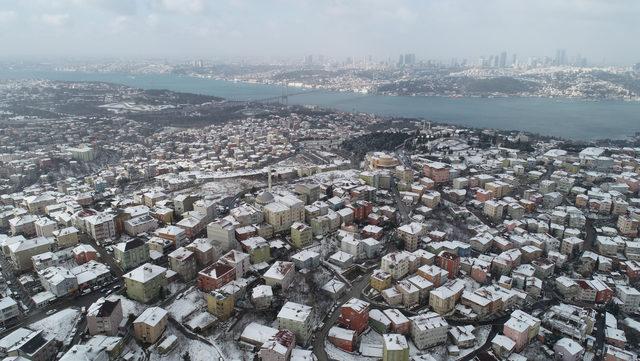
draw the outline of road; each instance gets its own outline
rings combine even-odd
[[[595,334],[596,340],[594,346],[594,352],[597,352],[599,350],[603,350],[603,353],[595,358],[597,360],[602,360],[604,353],[603,347],[604,347],[605,338],[606,320],[604,311],[598,310],[596,316],[595,329],[596,327]]]
[[[6,282],[3,282],[3,286],[10,290],[11,290],[13,298],[21,302],[23,305],[28,307],[31,306],[31,299],[29,294],[19,281],[14,271],[13,267],[11,263],[8,259],[1,255],[0,256],[0,263],[2,270],[2,276]]]
[[[123,284],[122,278],[123,272],[112,256],[107,252],[105,248],[99,245],[86,234],[81,234],[80,239],[81,243],[89,244],[94,247],[100,255],[99,261],[106,264],[111,268],[114,281],[108,285],[108,289],[104,291],[95,291],[85,295],[78,295],[76,294],[56,299],[44,307],[39,309],[35,309],[31,308],[31,311],[23,315],[15,325],[2,332],[3,336],[19,327],[23,327],[47,317],[47,312],[54,310],[61,310],[67,308],[77,308],[88,307],[98,299],[107,296],[107,290],[116,287],[121,288]],[[26,305],[33,305],[28,291],[21,288],[17,278],[10,263],[3,256],[0,261],[5,279],[11,281],[12,291],[20,295],[20,300]],[[82,329],[80,324],[78,330]]]
[[[329,316],[325,317],[323,327],[318,331],[314,333],[314,337],[312,342],[313,352],[319,361],[328,361],[334,359],[329,359],[326,353],[324,342],[326,339],[330,328],[334,326],[340,314],[340,307],[338,306]],[[341,305],[351,298],[356,297],[357,299],[368,284],[372,272],[368,272],[352,283],[352,286],[348,292],[339,299],[337,300],[336,304]]]
[[[402,224],[407,224],[411,222],[410,214],[411,210],[409,206],[405,203],[403,201],[400,195],[394,178],[392,176],[391,181],[391,191],[395,202],[401,217]]]
[[[458,359],[458,361],[463,361],[472,360],[480,353],[487,350],[491,347],[493,338],[500,332],[502,331],[504,323],[506,319],[500,323],[493,324],[491,330],[486,339],[485,343],[479,347],[468,354]]]
[[[124,273],[119,264],[115,260],[113,256],[103,247],[86,234],[82,233],[80,236],[80,243],[88,244],[95,248],[98,253],[99,253],[100,257],[99,261],[108,265],[111,269],[113,274],[117,277],[121,277]]]
[[[1,333],[0,336],[4,336],[17,328],[27,326],[32,323],[47,317],[47,312],[54,310],[60,310],[68,308],[75,308],[88,307],[98,299],[107,296],[106,292],[98,291],[83,295],[72,295],[57,299],[42,308],[34,310],[27,315],[24,315],[17,324]],[[121,287],[123,283],[121,279],[116,279],[114,283],[110,284],[109,289],[117,286]]]

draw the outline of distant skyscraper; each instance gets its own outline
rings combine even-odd
[[[517,55],[515,54],[512,55],[512,60],[511,64],[513,67],[517,66]]]
[[[304,61],[305,65],[313,65],[313,55],[307,55],[306,57],[305,55],[305,59]]]
[[[414,65],[415,65],[416,59],[415,54],[411,53],[408,53],[404,55],[404,65],[409,65],[407,66]]]
[[[507,54],[504,50],[500,55],[499,66],[501,68],[505,68],[507,64],[506,63],[507,58]]]
[[[565,65],[566,65],[566,50],[564,49],[558,49],[556,52],[555,65],[560,65],[558,66]]]

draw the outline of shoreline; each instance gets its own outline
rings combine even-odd
[[[576,141],[625,140],[640,130],[640,102],[617,100],[602,100],[598,101],[570,98],[514,97],[502,97],[484,98],[480,97],[410,96],[391,96],[376,94],[364,94],[307,89],[309,90],[288,96],[287,105],[309,106],[343,112],[374,114],[386,118],[401,118],[426,119],[436,122],[458,126],[489,129],[521,131]],[[269,99],[275,101],[282,95],[282,89],[270,84],[196,77],[185,74],[163,73],[148,73],[135,75],[111,72],[47,71],[0,71],[0,79],[35,81],[40,80],[76,82],[101,82],[141,89],[164,89],[180,93],[198,94],[223,98],[229,101],[259,101]]]
[[[421,97],[426,98],[468,99],[534,99],[565,100],[591,102],[603,102],[616,101],[634,103],[640,103],[640,96],[633,98],[611,97],[613,98],[595,98],[543,95],[511,95],[501,94],[479,95],[470,94],[460,95],[434,94],[422,94],[418,93],[412,94],[401,94],[389,92],[365,92],[354,89],[339,89],[327,87],[320,85],[292,85],[274,81],[270,81],[264,82],[256,80],[250,80],[234,79],[222,77],[205,76],[194,74],[183,74],[161,73],[168,75],[183,76],[197,79],[221,81],[233,83],[239,83],[249,85],[286,87],[313,92],[342,93],[349,93],[357,95],[370,96],[409,97],[417,98]]]

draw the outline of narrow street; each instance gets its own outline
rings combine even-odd
[[[370,276],[373,272],[369,272],[363,275],[353,283],[351,289],[339,299],[335,302],[338,306],[330,315],[325,318],[323,326],[319,331],[315,332],[312,341],[313,352],[319,361],[329,361],[334,359],[329,359],[326,352],[324,343],[327,337],[330,328],[334,326],[340,314],[340,309],[339,305],[341,305],[353,297],[359,297],[363,289],[368,285]]]
[[[400,195],[394,178],[392,176],[391,185],[391,191],[398,210],[400,214],[401,218],[401,223],[404,224],[410,223],[411,221],[410,215],[411,211],[410,207],[404,203]]]
[[[121,277],[124,273],[122,269],[111,254],[103,247],[85,233],[80,233],[80,243],[89,244],[96,249],[100,256],[99,261],[108,265],[111,269],[113,273],[116,277]]]
[[[59,298],[42,308],[33,310],[33,311],[23,317],[17,324],[1,333],[0,336],[4,336],[16,329],[20,327],[24,327],[34,322],[36,322],[48,316],[47,313],[52,310],[56,310],[56,311],[68,308],[74,308],[79,309],[83,307],[88,307],[98,299],[107,295],[101,291],[97,291],[84,295],[71,295],[63,298]],[[122,280],[117,278],[116,282],[109,285],[111,287],[118,286],[122,286]]]

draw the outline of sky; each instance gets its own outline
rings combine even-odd
[[[522,59],[531,56],[554,56],[557,49],[566,49],[568,56],[582,55],[594,63],[625,65],[640,62],[640,0],[328,0],[0,0],[0,57],[111,57],[130,58],[161,57],[170,58],[283,57],[300,58],[307,54],[321,54],[337,58],[371,56],[377,59],[396,59],[400,53],[415,53],[418,59],[467,59],[471,61],[505,51]]]

